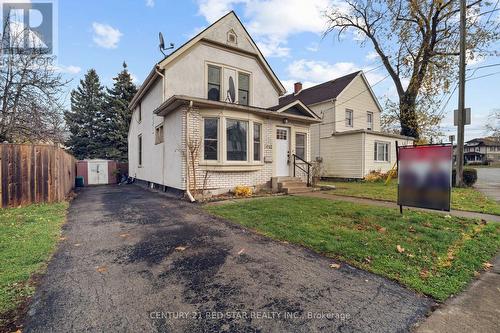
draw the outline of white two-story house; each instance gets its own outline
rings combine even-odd
[[[300,82],[295,85],[294,93],[284,96],[280,100],[280,105],[287,105],[294,101],[301,101],[323,120],[320,124],[312,124],[311,129],[311,152],[312,160],[322,161],[322,177],[357,179],[364,178],[371,170],[386,172],[393,168],[396,162],[396,140],[399,145],[408,145],[413,144],[413,138],[399,135],[382,132],[380,122],[382,109],[362,70],[303,90]]]
[[[285,89],[234,12],[230,12],[156,64],[130,103],[133,116],[130,124],[128,140],[129,150],[129,174],[138,180],[166,190],[185,191],[202,188],[213,193],[228,191],[239,185],[255,187],[270,186],[272,177],[292,176],[295,170],[294,161],[296,157],[306,161],[311,160],[310,143],[310,125],[321,121],[313,111],[299,101],[279,105],[279,97],[285,93]]]

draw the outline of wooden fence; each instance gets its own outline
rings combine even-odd
[[[55,146],[47,145],[12,144],[0,144],[0,158],[1,162],[0,175],[1,185],[0,189],[1,205],[3,207],[23,205],[33,203],[62,201],[67,196],[74,187],[75,177],[76,172],[75,167],[75,158],[62,149]]]

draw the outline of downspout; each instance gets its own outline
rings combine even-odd
[[[162,99],[160,104],[162,104],[164,102],[165,98],[165,76],[159,70],[159,66],[157,65],[156,64],[155,69],[156,73],[161,76],[162,80]],[[162,158],[162,184],[164,187],[165,190],[165,149],[166,145],[167,144],[163,143]],[[163,121],[164,123],[164,118]]]
[[[189,113],[191,110],[193,106],[193,101],[190,101],[186,112],[185,133],[185,139],[186,151],[185,155],[186,171],[186,193],[190,202],[194,202],[195,200],[191,193],[190,194],[189,185],[189,158],[187,150],[188,140],[188,127]]]

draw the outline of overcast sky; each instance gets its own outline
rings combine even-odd
[[[353,36],[340,41],[334,36],[322,37],[326,24],[322,12],[335,3],[330,0],[198,0],[173,1],[169,0],[84,0],[59,0],[57,4],[58,10],[58,66],[69,78],[73,78],[72,87],[76,85],[85,72],[92,67],[96,69],[105,85],[111,85],[113,76],[121,69],[122,62],[126,61],[137,83],[142,83],[152,67],[162,56],[158,49],[158,31],[163,32],[166,44],[173,42],[178,47],[205,27],[233,9],[243,22],[280,79],[289,92],[295,81],[302,81],[306,87],[338,77],[359,69],[371,70],[367,75],[372,84],[377,83],[374,89],[382,104],[385,97],[396,98],[395,89],[369,44],[362,48]],[[472,108],[472,125],[466,127],[466,139],[483,136],[488,114],[495,108],[500,108],[500,75],[494,75],[468,82],[466,104]],[[457,104],[457,97],[455,92],[445,109],[447,116],[442,124],[448,135],[454,133],[452,113]],[[494,57],[471,64],[471,68],[487,64],[500,63],[500,57]],[[500,67],[477,70],[476,76],[498,72]]]

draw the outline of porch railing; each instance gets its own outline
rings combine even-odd
[[[292,154],[293,158],[293,176],[296,177],[296,169],[302,170],[306,174],[307,178],[307,186],[310,187],[311,185],[310,175],[312,164],[306,161],[300,157],[295,154]]]

